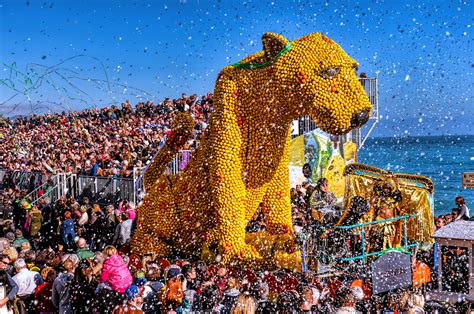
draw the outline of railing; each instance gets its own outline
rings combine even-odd
[[[61,197],[69,194],[74,198],[81,198],[87,196],[94,202],[105,205],[116,202],[120,199],[126,199],[131,201],[135,201],[133,185],[133,178],[97,177],[72,174],[56,174],[46,183],[42,185],[27,195],[33,206],[40,200],[47,199],[52,202],[56,201]]]
[[[48,200],[48,203],[52,203],[58,200],[60,197],[59,185],[57,184],[53,186],[48,186],[47,188],[42,195],[37,197],[38,198],[31,199],[31,205],[35,205],[41,200]]]
[[[144,173],[146,169],[147,168],[141,167],[134,167],[133,170],[133,185],[134,189],[133,196],[133,201],[136,205],[137,204],[142,200],[143,200],[145,192],[144,189]]]
[[[356,141],[358,148],[362,148],[368,138],[378,122],[379,118],[378,92],[378,78],[361,78],[360,81],[364,88],[368,96],[372,106],[371,116],[369,117],[369,121],[365,127],[363,128],[356,129],[357,135],[356,134],[357,141]],[[363,129],[364,131],[365,134],[363,134]]]
[[[75,179],[77,198],[88,197],[93,202],[103,205],[119,202],[120,199],[124,200],[135,201],[134,186],[133,178],[107,177],[99,177],[78,175]]]
[[[30,193],[39,184],[43,184],[47,180],[48,176],[43,174],[39,172],[31,172],[20,170],[14,170],[0,169],[0,182],[1,188],[6,188],[7,185],[12,186],[17,189],[23,190],[27,190],[31,189]]]
[[[341,262],[360,260],[364,263],[366,263],[368,257],[375,256],[383,253],[385,250],[372,252],[368,253],[365,246],[366,240],[366,232],[365,230],[366,226],[378,224],[387,222],[396,221],[403,219],[403,232],[402,245],[392,249],[398,249],[405,250],[417,246],[417,244],[408,244],[407,233],[407,219],[416,217],[415,213],[411,215],[400,216],[384,219],[344,226],[321,227],[325,229],[342,230],[349,230],[357,228],[361,228],[361,246],[360,250],[362,253],[356,256],[344,257],[335,257],[334,259]],[[324,248],[317,245],[313,246],[309,246],[306,238],[303,242],[303,270],[307,269],[306,261],[306,257],[311,257],[321,259],[332,259],[333,256],[324,255]],[[323,254],[315,254],[315,252],[308,252],[308,246],[311,250],[322,251]],[[312,239],[312,243],[319,243],[318,239]],[[309,235],[310,240],[312,235]],[[342,244],[346,246],[346,243]]]
[[[176,174],[183,170],[186,166],[190,159],[193,151],[189,150],[180,150],[177,155],[170,163],[166,171],[166,174],[170,174],[171,175]]]
[[[26,198],[32,200],[36,203],[36,200],[43,197],[44,194],[50,192],[47,190],[53,188],[53,186],[56,186],[57,179],[58,175],[53,175],[49,180],[38,187],[26,195]]]
[[[5,169],[0,169],[0,183],[2,186],[3,189],[3,185],[4,179],[5,179],[7,174],[7,170]]]
[[[31,204],[34,205],[40,200],[47,199],[51,202],[57,201],[61,197],[70,194],[75,198],[75,189],[73,184],[73,180],[76,174],[67,174],[61,173],[52,176],[48,181],[27,195],[27,198],[31,199]],[[43,193],[40,196],[40,191]]]
[[[177,174],[184,169],[190,160],[193,152],[192,150],[180,150],[170,163],[165,171],[165,173],[169,175],[173,175]],[[143,182],[144,178],[144,174],[148,166],[141,168],[135,167],[133,170],[134,202],[137,203],[143,199],[144,195],[144,187]]]
[[[369,119],[374,120],[378,120],[379,116],[378,111],[378,79],[376,78],[360,78],[359,80],[364,88],[365,91],[372,105],[372,110]]]

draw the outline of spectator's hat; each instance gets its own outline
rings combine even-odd
[[[271,293],[277,293],[281,292],[281,285],[276,277],[272,272],[268,272],[265,276],[264,279],[266,283],[267,283]]]
[[[131,286],[126,289],[125,294],[128,300],[131,300],[139,296],[140,292],[138,286],[134,284],[131,285]]]
[[[257,282],[258,281],[258,277],[254,271],[250,270],[245,270],[243,274],[245,279],[246,279],[251,283]],[[237,271],[235,269],[231,269],[230,268],[229,273],[236,275],[237,275]]]
[[[75,266],[79,263],[79,259],[77,255],[75,254],[64,254],[62,258],[62,263],[64,263],[68,260],[70,260],[73,264]]]
[[[163,258],[164,259],[160,259],[158,263],[161,268],[161,269],[165,269],[169,267],[171,264],[168,260]]]
[[[143,272],[138,272],[136,275],[137,279],[136,277],[135,284],[138,286],[144,286],[147,282],[147,278],[146,280],[145,276]]]
[[[15,239],[15,234],[12,232],[8,232],[5,237],[10,241],[14,241]]]
[[[68,258],[69,260],[69,258],[71,254],[64,254],[61,258],[61,262],[64,263]]]
[[[283,286],[285,290],[296,290],[297,286],[298,288],[299,283],[298,279],[294,276],[290,274],[286,274],[281,281],[282,285]]]
[[[42,285],[44,281],[41,275],[40,274],[36,274],[34,277],[34,280],[37,286],[41,285],[41,283]]]
[[[141,270],[143,267],[142,261],[140,257],[139,256],[135,254],[131,254],[129,258],[129,266],[132,267],[137,270]]]
[[[363,281],[359,279],[355,279],[350,285],[351,292],[356,300],[363,300],[367,298],[368,294],[369,293],[366,293],[367,288]]]
[[[171,279],[176,277],[181,274],[181,272],[180,268],[176,267],[172,267],[168,270],[167,277],[169,279]]]
[[[178,260],[175,262],[175,266],[176,265],[181,268],[186,265],[191,263],[187,262],[189,261],[182,260]]]

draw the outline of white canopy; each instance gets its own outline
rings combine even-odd
[[[456,239],[461,240],[474,241],[474,221],[467,221],[461,220],[459,221],[453,222],[437,230],[433,235],[434,238],[441,239]]]

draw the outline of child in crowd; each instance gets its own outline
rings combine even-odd
[[[124,293],[127,288],[131,285],[133,279],[129,270],[122,257],[118,254],[117,249],[113,246],[105,246],[104,253],[106,258],[103,264],[102,270],[99,282],[104,283],[103,287],[106,287],[120,293]]]

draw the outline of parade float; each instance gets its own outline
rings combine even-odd
[[[292,121],[300,116],[309,115],[323,131],[332,134],[344,134],[367,123],[371,109],[371,104],[354,70],[358,63],[348,56],[334,41],[319,33],[310,34],[292,42],[277,34],[266,33],[262,36],[263,50],[223,69],[217,78],[214,97],[214,111],[203,139],[187,166],[178,175],[165,175],[165,168],[191,133],[190,118],[182,115],[176,118],[173,133],[144,174],[145,197],[138,211],[138,226],[132,241],[132,251],[139,254],[154,253],[159,256],[168,256],[172,249],[189,256],[199,256],[204,252],[223,264],[244,265],[248,267],[281,267],[293,269],[301,269],[301,253],[296,248],[291,214],[288,157]],[[260,204],[267,224],[266,232],[247,236],[245,228]]]
[[[352,262],[357,262],[366,271],[376,259],[391,251],[395,250],[404,254],[412,255],[419,249],[430,249],[434,241],[431,235],[434,231],[433,220],[433,197],[434,187],[432,182],[429,178],[417,175],[392,173],[375,167],[357,163],[347,164],[343,172],[345,187],[343,200],[337,220],[324,221],[325,213],[315,214],[313,208],[313,216],[320,217],[318,223],[318,231],[310,230],[310,235],[306,234],[307,243],[305,243],[306,260],[309,268],[314,267],[316,271],[321,272],[331,271]],[[410,258],[405,267],[410,268],[415,261]]]
[[[281,268],[312,273],[318,276],[334,277],[349,272],[362,278],[364,289],[373,294],[380,294],[398,288],[423,286],[432,279],[427,265],[416,260],[416,250],[431,248],[433,241],[433,183],[429,178],[408,174],[397,174],[356,162],[358,146],[351,136],[339,136],[363,125],[369,118],[372,105],[353,69],[356,63],[333,41],[321,34],[312,34],[291,42],[278,35],[266,33],[262,38],[264,50],[222,70],[216,82],[214,112],[204,137],[187,165],[179,171],[170,173],[167,168],[192,132],[192,120],[187,114],[178,114],[175,118],[172,134],[144,174],[145,197],[138,211],[138,227],[131,244],[133,253],[142,254],[153,253],[159,256],[180,256],[244,268],[274,269]],[[303,228],[293,227],[290,200],[290,185],[305,183],[312,185],[325,177],[337,199],[337,219],[327,220],[325,213],[316,208],[311,209],[312,222]],[[309,115],[319,127],[290,140],[292,121],[302,115]],[[246,227],[259,207],[264,213],[267,230],[247,234]]]
[[[294,137],[290,145],[289,169],[291,186],[302,186],[308,183],[314,186],[323,178],[327,179],[330,192],[335,196],[336,200],[331,206],[321,206],[317,208],[311,207],[312,224],[301,227],[296,226],[303,254],[302,271],[316,273],[321,277],[337,278],[341,275],[349,273],[366,279],[363,283],[370,286],[370,293],[379,294],[399,288],[426,286],[431,280],[431,272],[428,266],[416,258],[418,251],[428,252],[433,246],[434,185],[430,179],[420,175],[394,173],[368,165],[357,163],[358,150],[362,141],[357,142],[352,136],[340,137],[333,137],[316,128]],[[378,107],[375,101],[374,108]]]

